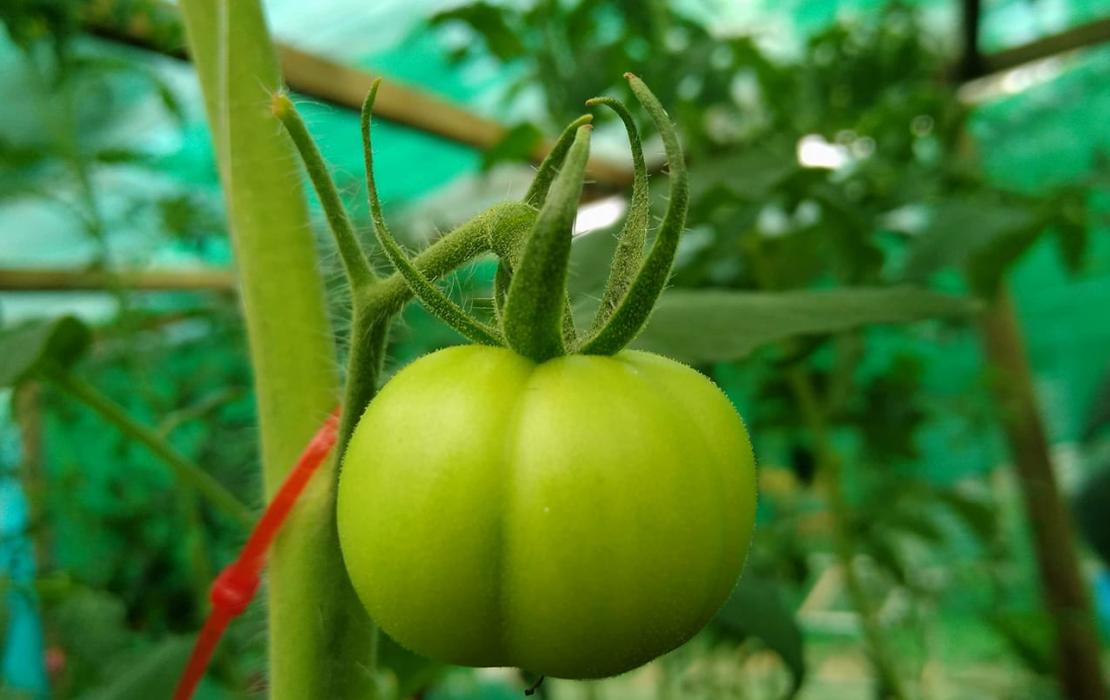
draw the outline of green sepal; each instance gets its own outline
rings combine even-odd
[[[625,222],[617,237],[618,242],[614,255],[609,275],[592,327],[595,330],[604,326],[633,282],[641,266],[650,216],[650,205],[647,170],[640,137],[634,119],[625,105],[620,101],[610,97],[595,97],[586,102],[587,106],[604,105],[615,111],[626,127],[632,153],[634,174],[632,194]]]
[[[570,123],[563,131],[539,166],[536,175],[525,196],[523,201],[538,209],[544,205],[549,190],[575,138],[579,128],[592,122],[593,116],[588,114],[581,116]]]
[[[293,105],[287,94],[279,92],[272,97],[271,112],[281,121],[299,153],[322,206],[350,284],[353,289],[365,288],[374,282],[376,277],[367,257],[358,240],[348,215],[342,204],[335,184],[316,145],[310,135],[304,122]]]
[[[579,128],[592,122],[592,115],[586,114],[581,116],[570,123],[563,131],[541,163],[524,199],[525,203],[538,209],[544,205],[552,183],[564,161]],[[491,247],[501,260],[494,283],[494,306],[498,319],[503,318],[504,304],[512,277],[512,272],[520,257],[524,242],[522,238],[514,238],[503,235],[498,240],[491,242]],[[568,296],[563,317],[563,334],[565,347],[571,347],[577,343],[577,334]]]
[[[589,152],[590,125],[579,126],[562,168],[554,181],[513,273],[502,316],[503,331],[509,346],[519,353],[536,361],[544,361],[567,353],[564,339],[566,299],[566,285],[572,232]]]
[[[372,109],[381,79],[377,79],[373,83],[362,107],[360,121],[362,135],[368,198],[376,235],[380,245],[392,264],[403,278],[413,294],[429,312],[475,343],[490,345],[504,345],[499,330],[472,317],[461,307],[435,286],[409,259],[390,231],[385,221],[374,178],[371,133]]]
[[[646,260],[626,292],[604,326],[582,344],[579,351],[585,354],[611,355],[618,352],[630,343],[645,325],[668,279],[680,236],[685,224],[688,202],[688,184],[684,160],[676,132],[666,112],[655,96],[639,78],[629,73],[627,77],[634,94],[649,114],[659,130],[663,141],[668,161],[670,185],[668,206],[659,231]]]

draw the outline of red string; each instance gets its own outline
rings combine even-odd
[[[267,550],[311,476],[327,456],[337,439],[339,408],[336,408],[313,437],[267,507],[245,543],[237,559],[223,569],[214,582],[210,592],[212,609],[199,635],[172,700],[190,700],[224,631],[231,620],[245,611],[258,588]]]

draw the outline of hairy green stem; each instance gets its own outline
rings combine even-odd
[[[286,93],[277,93],[272,98],[271,111],[281,121],[299,153],[322,206],[352,289],[358,289],[373,283],[376,277],[360,244],[348,215],[340,200],[338,191],[318,149],[302,119]]]
[[[377,391],[389,327],[393,318],[414,295],[405,278],[398,272],[354,293],[352,326],[347,379],[336,449],[336,453],[341,456],[359,419]],[[412,265],[424,278],[433,281],[494,248],[493,240],[503,238],[507,240],[523,237],[534,223],[536,214],[533,208],[524,203],[508,202],[488,209],[437,240],[412,259]]]
[[[94,411],[128,437],[142,444],[153,454],[169,466],[181,482],[201,495],[221,511],[242,525],[249,527],[253,524],[254,513],[202,468],[177,451],[158,435],[155,430],[134,420],[121,407],[90,384],[70,372],[58,370],[46,372],[46,378],[68,394]]]
[[[430,312],[452,327],[465,337],[477,343],[497,346],[503,344],[498,330],[472,317],[461,307],[435,286],[409,259],[391,232],[386,222],[378,194],[374,173],[371,132],[372,110],[381,81],[380,77],[374,81],[362,107],[360,118],[365,166],[365,176],[370,209],[378,241],[398,273],[403,277],[413,293]]]
[[[520,202],[507,202],[495,206],[479,214],[456,229],[440,238],[412,259],[414,266],[426,277],[433,280],[439,278],[478,256],[496,250],[491,240],[522,238],[536,220],[536,212],[532,207]],[[382,280],[367,291],[363,299],[356,301],[356,308],[360,305],[374,316],[391,315],[397,313],[413,296],[405,280],[398,272]]]

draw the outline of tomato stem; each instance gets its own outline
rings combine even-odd
[[[504,344],[499,331],[473,317],[441,291],[411,262],[388,228],[382,210],[374,177],[371,132],[372,110],[381,81],[380,77],[374,81],[362,107],[360,121],[362,135],[368,198],[377,239],[396,270],[404,279],[412,292],[430,312],[472,341],[481,344],[500,346]]]
[[[281,526],[285,521],[309,480],[326,458],[336,441],[338,422],[337,408],[315,434],[258,521],[236,560],[223,569],[213,584],[210,593],[212,609],[201,631],[174,695],[174,700],[188,700],[195,691],[222,635],[230,621],[245,611],[257,590],[267,551]]]

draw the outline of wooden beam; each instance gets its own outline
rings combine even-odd
[[[980,56],[979,76],[1008,70],[1018,66],[1060,54],[1110,41],[1110,17],[1085,24],[1016,47]]]
[[[375,106],[375,114],[395,123],[458,143],[485,150],[499,143],[509,130],[501,123],[470,111],[430,93],[384,77]],[[173,6],[153,3],[140,14],[120,13],[115,0],[98,0],[86,10],[83,22],[91,33],[108,39],[187,60],[177,10]],[[277,48],[285,82],[293,91],[350,109],[359,110],[375,76],[368,71],[343,65],[328,59],[277,41]],[[631,183],[632,173],[628,168],[594,157],[586,167],[589,180],[613,188],[623,188]],[[552,142],[545,140],[531,154],[532,161],[539,162],[549,152]]]
[[[229,271],[212,269],[128,271],[109,273],[102,271],[89,271],[55,268],[38,269],[0,269],[0,291],[101,291],[115,287],[125,287],[132,290],[163,291],[192,291],[213,290],[223,292],[234,292],[237,287],[234,275]]]

